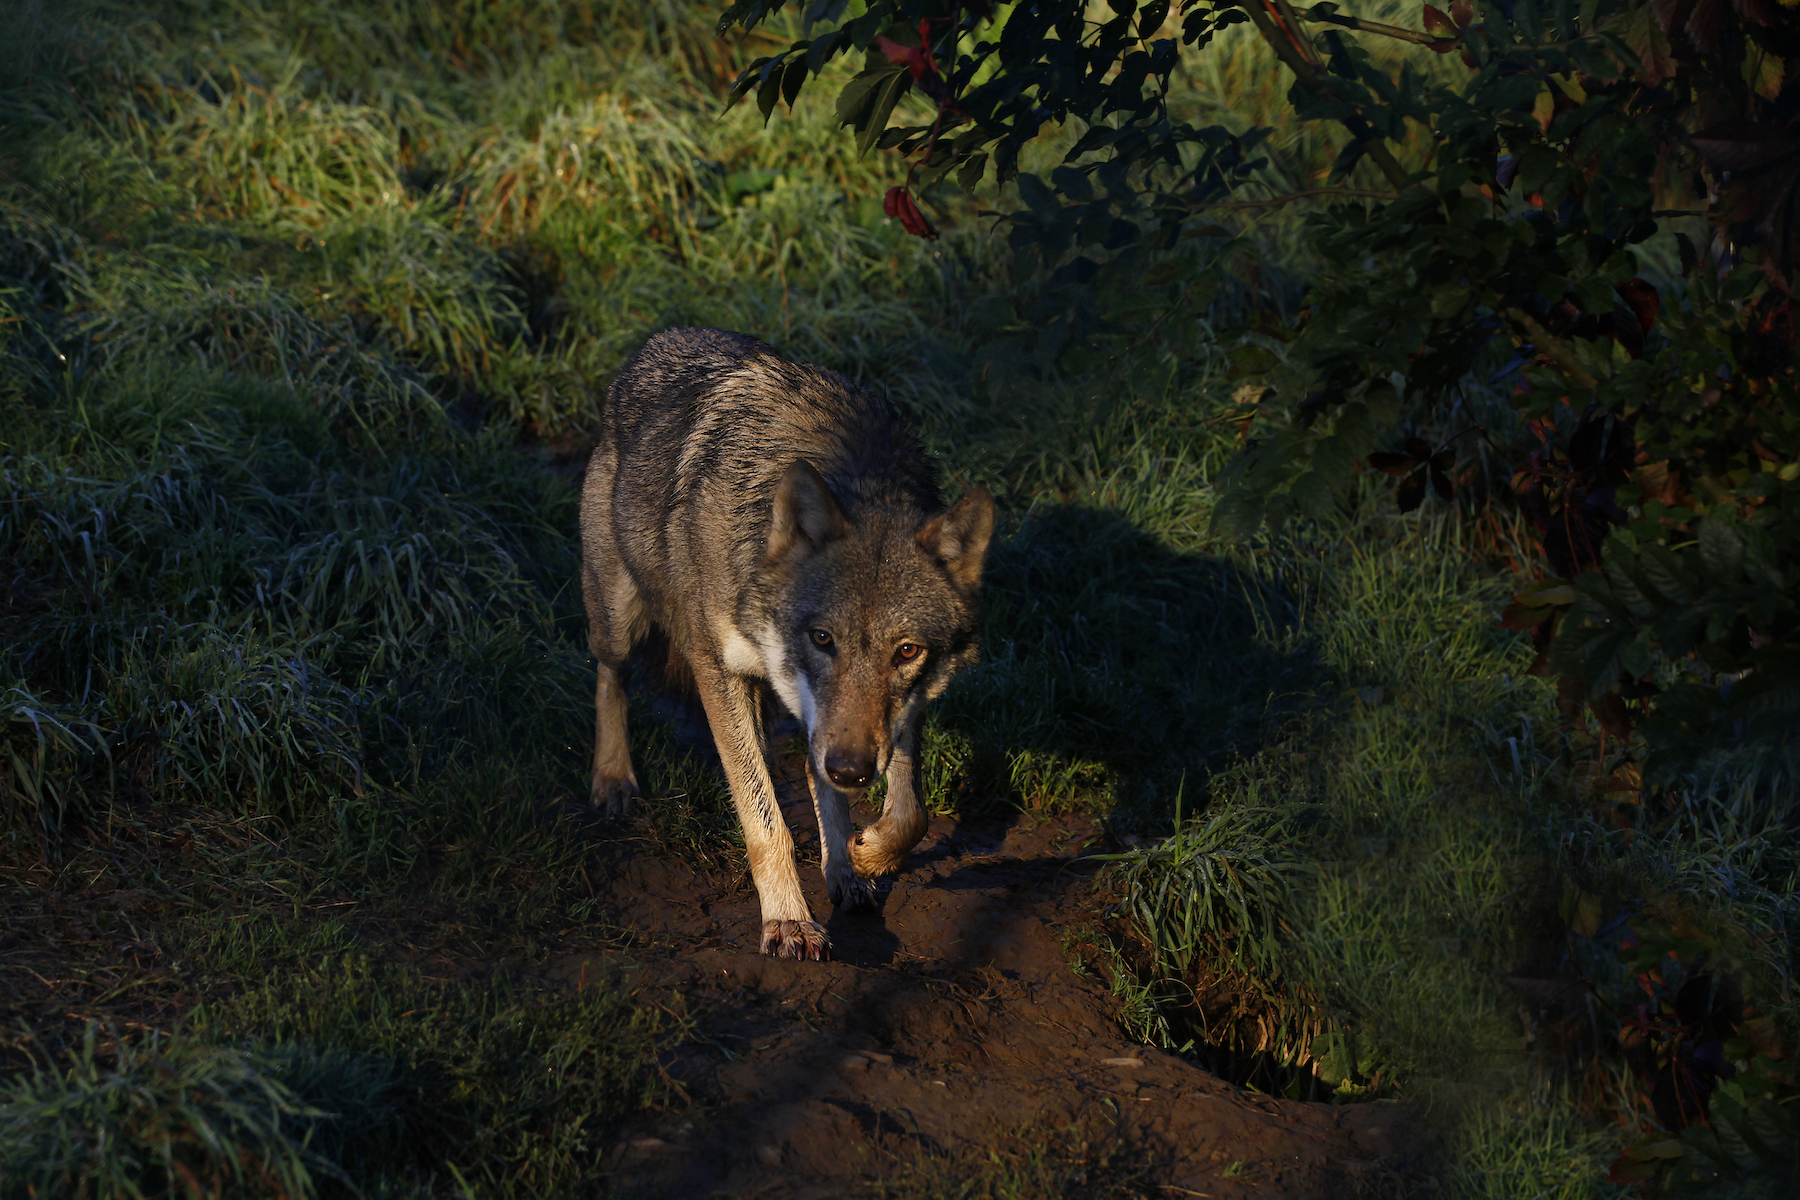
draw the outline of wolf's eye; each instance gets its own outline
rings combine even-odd
[[[821,628],[815,628],[809,631],[809,635],[814,645],[822,649],[829,649],[833,644],[833,638],[829,632]]]
[[[900,644],[895,653],[895,664],[916,660],[922,653],[924,648],[914,643],[909,642]]]

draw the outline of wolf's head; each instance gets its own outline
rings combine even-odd
[[[768,667],[775,690],[806,725],[814,768],[842,789],[864,788],[886,770],[898,731],[947,686],[955,672],[978,657],[980,575],[995,521],[991,495],[977,487],[944,513],[923,516],[909,506],[865,505],[847,518],[813,465],[801,460],[785,472],[776,494],[763,568],[774,586]]]

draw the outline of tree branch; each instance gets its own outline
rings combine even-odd
[[[1279,27],[1261,0],[1237,0],[1238,7],[1245,11],[1265,41],[1302,84],[1321,97],[1336,101],[1335,97],[1290,38]],[[1393,156],[1383,141],[1361,116],[1349,116],[1339,120],[1365,146],[1365,152],[1398,191],[1410,183],[1407,173]]]
[[[1508,306],[1501,309],[1501,313],[1527,336],[1537,352],[1549,358],[1567,374],[1581,388],[1595,388],[1598,382],[1581,364],[1571,348],[1566,343],[1550,334],[1533,316],[1516,306]]]
[[[1316,69],[1321,61],[1314,47],[1301,31],[1299,18],[1287,0],[1272,0],[1275,11],[1300,54]]]
[[[1277,207],[1296,201],[1324,197],[1366,198],[1386,200],[1398,200],[1399,192],[1347,187],[1318,187],[1261,200],[1207,202],[1188,205],[1189,210],[1216,209],[1234,210]]]
[[[1455,43],[1461,38],[1441,36],[1337,13],[1321,13],[1316,9],[1306,9],[1298,14],[1301,20],[1318,23],[1322,22],[1410,42],[1429,47],[1442,43]]]

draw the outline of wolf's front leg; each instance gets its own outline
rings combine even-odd
[[[849,843],[854,831],[846,795],[834,786],[812,761],[813,756],[808,753],[808,781],[821,834],[821,866],[827,883],[829,900],[835,905],[848,911],[866,911],[878,907],[879,901],[873,885],[857,874],[851,859]]]
[[[905,856],[922,838],[927,828],[928,819],[921,800],[922,785],[920,752],[922,719],[922,710],[906,722],[895,740],[886,776],[887,792],[883,813],[877,822],[849,838],[848,849],[855,873],[865,878],[894,873],[903,864]]]
[[[709,655],[697,654],[691,659],[697,686],[729,784],[733,802],[743,828],[748,861],[761,904],[762,928],[760,947],[764,954],[818,960],[830,957],[829,939],[822,925],[813,921],[800,887],[792,838],[783,822],[765,762],[759,693],[751,681],[728,671]]]

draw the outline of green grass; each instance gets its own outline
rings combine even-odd
[[[677,1003],[602,979],[575,996],[520,982],[595,911],[582,798],[592,690],[576,587],[575,493],[560,467],[585,447],[609,373],[645,334],[678,321],[738,328],[885,388],[916,417],[952,488],[982,482],[1001,500],[984,657],[934,709],[927,730],[926,799],[940,813],[1092,813],[1119,842],[1108,927],[1070,935],[1125,999],[1126,1027],[1258,1087],[1348,1102],[1405,1097],[1444,1117],[1450,1195],[1608,1196],[1603,1161],[1653,1116],[1617,1035],[1639,992],[1625,928],[1675,948],[1665,991],[1703,969],[1694,946],[1755,985],[1765,1013],[1787,1021],[1791,781],[1720,777],[1635,814],[1586,790],[1615,764],[1583,728],[1564,728],[1520,641],[1494,628],[1521,542],[1502,517],[1462,511],[1400,517],[1372,485],[1336,520],[1241,547],[1211,536],[1212,481],[1236,450],[1234,385],[1211,349],[1176,360],[1139,348],[1062,373],[1002,348],[1033,283],[950,189],[927,196],[947,237],[928,245],[881,217],[879,197],[902,173],[890,156],[858,157],[830,120],[830,81],[759,133],[747,112],[715,120],[723,86],[763,45],[711,39],[712,9],[532,0],[113,4],[93,1],[9,8],[0,19],[0,913],[24,956],[0,978],[0,1017],[29,1027],[0,1057],[0,1193],[154,1194],[186,1176],[239,1193],[406,1195],[472,1189],[571,1195],[608,1128],[678,1098],[653,1061],[691,1018]],[[647,805],[636,831],[654,851],[733,871],[742,852],[722,781],[641,701],[631,713]],[[898,1165],[880,1185],[893,1195],[1135,1195],[1139,1166],[1056,1156],[1025,1134],[982,1155]],[[1256,44],[1236,35],[1188,64],[1176,107],[1242,124],[1279,113],[1283,94]],[[1240,308],[1293,306],[1308,269],[1291,209],[1242,217],[1262,256],[1243,263],[1202,332]],[[1290,125],[1276,134],[1259,195],[1314,185],[1337,149]],[[1592,985],[1566,1012],[1522,1017],[1513,978]],[[69,980],[50,1005],[34,970]]]

